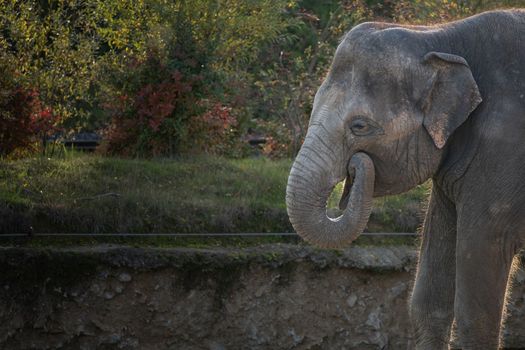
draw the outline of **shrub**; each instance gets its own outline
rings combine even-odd
[[[4,56],[0,57],[0,70],[2,74],[0,76],[0,156],[3,157],[20,155],[37,149],[39,140],[45,141],[48,136],[56,130],[56,125],[59,118],[50,107],[45,106],[40,99],[39,93],[35,88],[26,87],[18,81],[18,75],[11,60]]]
[[[235,155],[235,150],[242,152],[242,147],[238,130],[238,122],[237,118],[234,114],[232,108],[219,102],[212,102],[205,99],[200,102],[200,106],[204,109],[204,112],[193,117],[190,122],[189,133],[189,138],[194,149],[207,154],[218,155]]]
[[[105,142],[101,150],[106,153],[130,156],[152,156],[171,154],[175,153],[185,139],[189,115],[194,108],[196,100],[193,92],[202,79],[200,75],[177,68],[171,68],[156,50],[150,50],[147,59],[142,62],[134,62],[129,66],[130,70],[120,77],[127,85],[119,95],[104,104],[106,110],[111,117],[111,122],[105,130]]]
[[[292,136],[288,128],[282,122],[271,120],[256,120],[256,129],[264,134],[267,142],[262,147],[262,154],[270,158],[276,159],[281,158],[286,158],[292,156]]]

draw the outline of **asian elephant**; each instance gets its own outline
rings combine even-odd
[[[457,322],[457,340],[464,349],[497,349],[507,283],[514,256],[522,246],[525,235],[525,10],[508,10],[484,13],[458,21],[436,26],[410,26],[380,23],[362,23],[348,32],[338,47],[328,74],[315,97],[307,134],[289,175],[286,196],[288,215],[296,231],[306,240],[321,247],[334,248],[345,246],[355,240],[365,227],[369,216],[373,197],[401,193],[431,178],[433,185],[422,234],[422,241],[416,279],[410,303],[410,312],[417,349],[448,349],[452,322]],[[339,218],[329,218],[326,213],[327,200],[335,185],[347,178],[340,205],[344,211]]]

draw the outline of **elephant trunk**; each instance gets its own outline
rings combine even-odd
[[[334,219],[327,217],[326,208],[328,199],[335,186],[340,179],[330,173],[330,168],[324,159],[314,152],[309,151],[304,145],[295,161],[290,173],[287,186],[286,201],[289,218],[296,232],[307,241],[315,245],[326,248],[340,248],[353,242],[364,230],[371,212],[374,187],[374,165],[369,156],[361,152],[355,153],[348,164],[348,174],[354,174],[354,179],[349,196],[348,204],[340,217]]]

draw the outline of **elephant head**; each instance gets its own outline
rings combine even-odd
[[[432,32],[371,23],[365,23],[354,28],[345,37],[337,49],[328,75],[316,94],[306,137],[292,167],[287,184],[286,201],[289,218],[297,233],[309,242],[322,247],[335,248],[350,244],[364,230],[370,214],[373,197],[404,192],[428,179],[436,172],[452,134],[469,116],[482,100],[472,73],[465,59],[459,55],[438,51],[432,45]],[[327,201],[336,184],[347,179],[340,206],[344,213],[338,218],[329,218],[326,213]]]

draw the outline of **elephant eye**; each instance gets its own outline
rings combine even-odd
[[[377,134],[382,129],[376,123],[372,121],[365,117],[357,117],[352,120],[350,124],[350,128],[353,134],[357,136],[367,136],[373,134]]]

